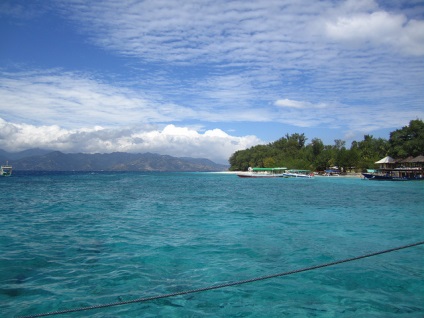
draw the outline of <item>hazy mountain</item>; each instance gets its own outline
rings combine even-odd
[[[39,148],[33,148],[35,149],[30,149],[19,152],[12,153],[4,151],[5,150],[0,149],[0,162],[2,162],[6,160],[17,160],[28,157],[35,156],[43,155],[52,152],[52,150],[41,149]]]
[[[17,153],[9,153],[0,149],[0,162],[4,163],[7,161],[12,165],[14,170],[53,171],[224,171],[228,169],[228,165],[217,164],[207,159],[201,158],[179,158],[166,155],[152,154],[154,153],[135,154],[118,152],[107,154],[91,154],[75,153],[67,154],[57,151],[51,151],[39,149],[28,150]]]

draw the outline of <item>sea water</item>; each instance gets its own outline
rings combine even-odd
[[[248,179],[229,174],[199,173],[17,173],[11,177],[0,179],[0,311],[2,317],[15,317],[118,302],[223,284],[314,266],[424,240],[424,182],[380,182],[340,177],[317,177],[313,179]],[[321,269],[214,290],[144,302],[63,315],[58,317],[420,317],[424,317],[424,245],[402,250]]]

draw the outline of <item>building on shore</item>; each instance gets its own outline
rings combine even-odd
[[[424,164],[424,156],[421,155],[416,157],[409,157],[405,159],[395,159],[389,156],[386,157],[374,163],[379,165],[379,167],[377,170],[373,169],[369,169],[367,173],[363,173],[364,178],[372,180],[392,180],[396,181],[411,180],[424,180],[423,172]]]

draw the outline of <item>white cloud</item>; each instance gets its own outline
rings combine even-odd
[[[282,99],[275,101],[275,105],[279,107],[287,108],[304,109],[314,109],[318,108],[320,109],[327,108],[328,106],[322,103],[317,104],[313,104],[309,102],[303,101],[299,101],[287,99]]]
[[[112,85],[85,74],[67,73],[52,70],[41,72],[4,73],[0,80],[1,110],[4,118],[17,124],[3,124],[1,134],[6,136],[9,131],[14,138],[3,139],[3,147],[12,147],[7,143],[14,139],[19,147],[45,147],[68,151],[104,152],[117,151],[147,151],[185,155],[189,156],[193,154],[209,156],[220,153],[220,160],[242,145],[251,146],[253,142],[261,142],[257,137],[231,137],[221,130],[208,130],[201,135],[201,122],[215,122],[217,127],[224,122],[275,122],[300,127],[324,127],[352,132],[365,132],[388,127],[398,127],[401,120],[405,125],[413,118],[424,118],[424,112],[411,104],[407,111],[397,114],[398,101],[402,103],[390,90],[385,97],[381,91],[378,98],[391,100],[391,105],[386,105],[380,101],[371,107],[366,104],[353,106],[338,101],[326,102],[284,98],[276,99],[273,103],[253,105],[247,101],[252,99],[259,101],[262,96],[252,96],[255,89],[237,76],[222,76],[223,81],[219,84],[219,77],[214,77],[202,84],[202,88],[198,93],[190,92],[194,97],[190,99],[191,107],[182,106],[165,100],[156,93],[150,95],[130,87]],[[168,125],[162,130],[156,129],[166,123],[179,123],[179,126]],[[184,121],[200,122],[195,130],[193,124],[187,125]],[[368,94],[368,88],[362,93],[360,87],[356,87],[357,94]],[[198,147],[209,142],[208,151]],[[338,89],[335,84],[325,91]],[[379,83],[383,83],[382,78],[378,78]],[[141,130],[133,127],[144,127]]]
[[[399,46],[401,50],[408,54],[418,56],[424,56],[424,21],[410,20],[404,28],[404,32],[401,33],[398,39],[394,39],[394,45]]]
[[[57,150],[65,152],[106,153],[119,151],[124,152],[139,153],[150,152],[180,157],[208,158],[219,163],[226,163],[231,154],[238,150],[247,148],[264,142],[254,136],[244,136],[240,137],[232,136],[219,129],[208,130],[202,133],[188,127],[181,127],[170,124],[161,129],[154,129],[148,126],[140,128],[126,129],[109,129],[98,127],[68,130],[55,125],[47,126],[40,126],[11,123],[0,118],[0,149],[11,151],[18,151],[31,148],[43,148]]]
[[[407,55],[424,56],[424,21],[408,20],[406,16],[402,14],[393,14],[386,11],[376,11],[374,12],[362,12],[346,15],[339,16],[331,20],[326,22],[325,28],[327,36],[333,40],[355,45],[370,45],[375,47],[383,45],[390,46]]]
[[[353,107],[349,105],[340,103],[324,104],[315,104],[305,101],[298,101],[286,99],[276,100],[277,112],[275,115],[280,122],[292,125],[298,127],[321,127],[342,130],[346,137],[357,135],[367,134],[375,130],[391,128],[397,128],[408,125],[409,121],[416,118],[424,118],[424,110],[411,108],[405,109],[401,112],[397,108],[395,103],[390,106],[385,106],[377,105],[373,106],[367,105],[357,105]]]
[[[185,105],[180,105],[168,100],[169,90],[163,90],[163,97],[156,92],[146,89],[146,93],[142,90],[132,87],[113,85],[83,73],[62,72],[58,70],[39,71],[12,73],[0,73],[0,108],[9,120],[16,122],[27,122],[38,125],[52,125],[59,124],[66,129],[77,129],[99,125],[106,127],[117,127],[132,126],[140,124],[175,122],[190,120],[196,120],[206,122],[255,121],[266,121],[271,120],[273,115],[271,111],[257,107],[252,107],[247,101],[254,98],[252,90],[245,81],[236,76],[214,76],[195,88],[188,88],[188,93],[182,101]],[[179,96],[184,95],[186,90],[180,88]],[[258,119],[258,111],[261,115]]]
[[[92,41],[101,47],[127,55],[149,60],[173,62],[189,62],[196,61],[218,63],[216,62],[235,63],[273,63],[274,59],[287,50],[284,46],[291,45],[291,50],[301,41],[296,37],[302,33],[303,27],[314,13],[322,11],[322,3],[310,3],[306,6],[296,1],[287,1],[283,3],[276,1],[230,1],[219,0],[211,2],[187,1],[183,3],[172,1],[148,1],[138,2],[122,1],[118,4],[114,1],[93,2],[63,1],[61,7],[63,14],[76,22],[84,32],[89,33]],[[301,11],[304,15],[296,15]]]
[[[235,65],[259,66],[279,69],[296,65],[316,66],[317,54],[322,55],[321,48],[330,49],[332,41],[353,42],[372,42],[376,45],[384,43],[401,50],[404,54],[423,55],[422,20],[409,19],[404,13],[393,13],[383,9],[374,1],[369,0],[336,2],[326,1],[233,1],[219,0],[207,2],[192,0],[182,2],[174,1],[122,1],[82,2],[78,0],[64,0],[56,3],[64,16],[74,21],[82,31],[90,37],[92,42],[101,47],[126,56],[133,56],[145,61],[158,61],[168,63],[225,63]]]
[[[379,41],[383,42],[390,41],[392,37],[396,37],[406,20],[405,16],[399,15],[394,16],[384,11],[379,11],[368,14],[364,13],[351,16],[338,17],[336,21],[327,23],[327,32],[329,36],[335,39],[349,41],[347,40],[360,41]]]
[[[141,92],[121,86],[113,86],[88,77],[84,74],[78,73],[64,73],[59,71],[51,70],[40,72],[3,73],[0,82],[1,108],[7,111],[9,118],[21,119],[31,113],[31,120],[36,123],[54,124],[59,122],[66,127],[80,127],[93,125],[120,126],[151,122],[166,122],[197,117],[192,109],[164,101],[157,101],[153,98],[145,96]]]
[[[151,140],[176,140],[180,143],[202,141],[211,134],[220,134],[225,132],[211,130],[194,139],[199,130],[183,127],[208,123],[239,122],[270,122],[287,124],[299,127],[332,127],[350,132],[399,126],[399,122],[424,117],[422,109],[424,97],[422,86],[424,67],[422,62],[424,29],[422,17],[397,3],[388,8],[385,3],[368,0],[330,1],[287,0],[283,1],[165,1],[101,1],[60,0],[49,3],[50,15],[59,13],[81,32],[81,38],[123,59],[133,57],[119,74],[106,74],[104,69],[98,70],[95,75],[76,71],[52,70],[5,73],[0,74],[0,115],[11,122],[47,129],[56,126],[55,134],[68,141],[69,131],[73,140],[92,138],[93,149],[120,147],[134,149],[142,144],[145,149]],[[172,124],[177,125],[172,134],[156,129],[144,131],[137,137],[124,127]],[[96,124],[106,128],[98,131],[81,131]],[[22,12],[10,9],[13,16]],[[122,136],[106,137],[115,133]]]

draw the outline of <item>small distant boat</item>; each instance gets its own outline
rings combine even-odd
[[[291,170],[288,170],[284,173],[283,174],[284,177],[297,178],[313,178],[314,176],[314,174],[309,170],[289,169]]]
[[[11,176],[12,172],[12,166],[7,164],[5,165],[1,165],[0,168],[0,177],[2,177]]]
[[[336,169],[327,169],[329,170],[325,170],[323,175],[326,176],[340,176],[341,172],[340,170]]]
[[[237,174],[239,177],[244,178],[267,178],[284,177],[284,172],[285,172],[287,168],[283,167],[271,168],[265,168],[249,167],[247,172],[241,172]]]

